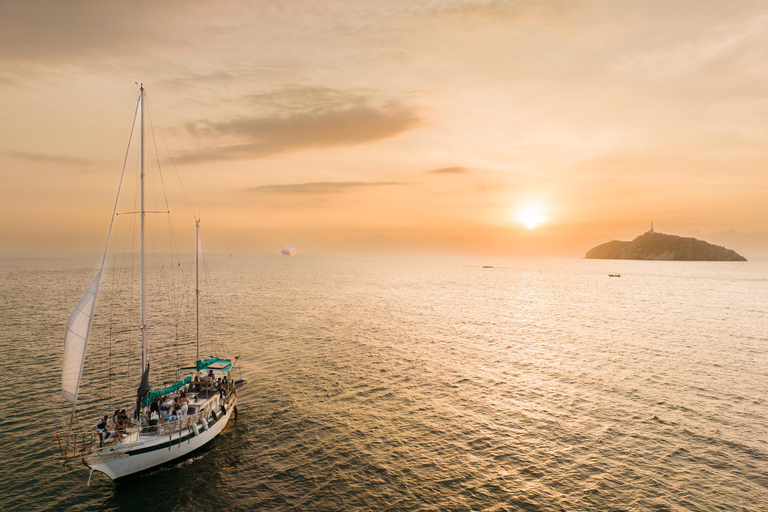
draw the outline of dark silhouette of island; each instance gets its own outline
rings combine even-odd
[[[637,237],[630,242],[613,240],[595,247],[586,253],[585,259],[619,259],[642,260],[707,261],[748,261],[743,257],[734,251],[721,246],[714,245],[698,239],[658,233],[651,227],[649,231]]]

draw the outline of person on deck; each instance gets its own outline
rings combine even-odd
[[[225,392],[222,386],[221,387],[221,382],[217,380],[215,383],[215,389],[219,394],[222,400],[225,396]]]
[[[180,414],[181,406],[179,397],[175,397],[172,405],[170,409],[171,413],[171,420],[174,421],[178,419]]]
[[[119,410],[115,410],[114,414],[113,415],[109,420],[107,426],[108,430],[113,431],[114,431],[117,426],[119,419]]]
[[[165,397],[164,396],[160,405],[160,413],[162,422],[168,421],[172,410],[172,403],[169,397]]]
[[[126,434],[127,420],[119,419],[115,431],[116,440],[119,442],[122,438],[124,438]]]
[[[185,418],[187,416],[189,400],[187,397],[186,393],[182,393],[180,400],[181,407],[180,412],[182,418]]]
[[[99,446],[101,447],[103,446],[103,442],[109,440],[111,434],[108,430],[108,417],[106,414],[96,425],[96,430],[99,436],[100,441]]]
[[[153,420],[155,415],[157,415],[157,420],[158,422],[160,418],[159,409],[158,399],[156,397],[151,404],[150,407],[150,421],[152,418]]]

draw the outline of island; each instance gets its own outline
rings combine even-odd
[[[732,250],[721,246],[714,245],[698,239],[654,232],[652,224],[650,230],[631,241],[622,241],[614,240],[597,246],[586,252],[585,259],[610,259],[688,261],[748,261],[744,257]]]

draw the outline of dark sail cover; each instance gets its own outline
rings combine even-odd
[[[147,363],[147,367],[142,376],[141,382],[138,388],[137,393],[137,398],[140,399],[150,391],[149,380],[149,374],[150,366],[148,361]]]

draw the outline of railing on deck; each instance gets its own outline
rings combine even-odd
[[[133,425],[127,428],[122,436],[118,438],[114,431],[109,431],[111,435],[108,439],[100,443],[99,434],[94,430],[56,434],[62,458],[66,461],[72,458],[81,457],[107,446],[113,446],[132,445],[142,441],[148,441],[148,437],[152,438],[169,437],[172,441],[174,434],[179,434],[178,438],[182,432],[191,432],[195,424],[201,429],[204,416],[209,422],[213,412],[207,408],[192,415],[152,425]],[[231,408],[236,393],[230,393],[224,400],[227,410]],[[220,408],[214,411],[217,418],[221,418],[222,414]]]

